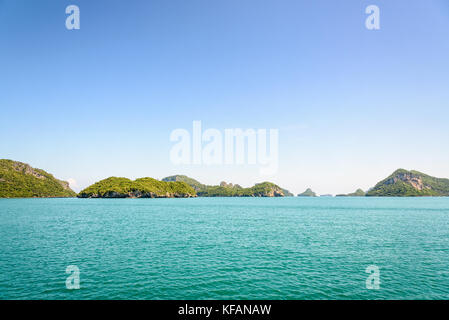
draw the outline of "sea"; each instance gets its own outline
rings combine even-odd
[[[408,299],[449,299],[449,198],[333,198],[329,197],[315,198],[286,197],[282,198],[201,198],[177,199],[0,199],[0,299],[169,299],[275,299],[337,300]]]

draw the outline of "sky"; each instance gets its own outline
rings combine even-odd
[[[225,181],[247,186],[269,180],[297,194],[310,187],[318,193],[348,193],[360,188],[366,190],[399,168],[414,169],[436,176],[449,178],[449,3],[445,0],[298,1],[294,0],[151,0],[113,1],[87,0],[0,0],[0,157],[28,163],[69,181],[75,191],[110,176],[162,178],[174,174],[185,174],[209,185]],[[168,156],[174,143],[168,140],[172,131],[180,127],[192,132],[192,121],[201,121],[203,128],[279,129],[279,170],[270,177],[260,176],[258,165],[174,165]],[[67,30],[65,7],[76,4],[80,10],[80,30]],[[380,10],[380,30],[367,30],[365,7],[376,4]]]

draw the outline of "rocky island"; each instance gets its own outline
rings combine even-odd
[[[404,169],[398,169],[388,177],[377,184],[372,189],[367,192],[366,196],[395,197],[406,197],[429,196],[449,196],[449,179],[440,178],[436,178],[417,171],[408,171]]]
[[[36,169],[25,163],[4,159],[0,159],[0,198],[22,198],[45,197],[75,197],[76,193],[70,189],[68,182],[56,179],[54,176],[40,169]]]

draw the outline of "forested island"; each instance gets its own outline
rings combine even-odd
[[[444,196],[449,196],[449,179],[440,178],[436,178],[417,171],[408,171],[404,169],[398,169],[391,175],[377,184],[370,190],[366,194],[366,196],[395,197],[408,197],[431,196],[435,196],[439,197]]]
[[[190,186],[183,182],[166,182],[147,177],[134,180],[134,181],[126,178],[114,177],[110,177],[96,183],[81,191],[78,195],[79,198],[185,198],[196,197],[196,191]]]
[[[288,192],[273,183],[267,182],[261,183],[249,188],[244,188],[238,185],[228,184],[223,182],[218,186],[208,186],[200,183],[194,179],[184,176],[172,176],[162,179],[162,181],[151,178],[141,178],[133,181],[126,178],[111,177],[98,182],[81,191],[77,196],[81,198],[178,198],[201,197],[282,197],[288,195]]]
[[[34,168],[25,163],[0,158],[0,198],[65,197],[94,198],[179,198],[202,197],[290,197],[294,195],[290,192],[271,182],[258,183],[251,187],[245,188],[237,184],[222,182],[218,185],[205,185],[194,179],[183,175],[175,175],[159,180],[147,177],[134,180],[121,177],[110,177],[97,182],[76,194],[69,186],[68,182],[60,180],[43,170]],[[433,177],[417,171],[408,171],[404,169],[398,169],[392,174],[378,183],[366,193],[360,189],[353,193],[336,195],[342,197],[392,197],[449,196],[449,179]],[[316,193],[309,189],[297,196],[301,197],[317,197]]]
[[[273,183],[267,182],[260,183],[248,188],[244,188],[237,184],[222,182],[218,185],[205,185],[192,178],[182,175],[176,175],[168,177],[162,179],[162,181],[171,182],[175,181],[180,182],[185,182],[195,189],[197,196],[202,197],[285,197],[294,196],[288,190],[284,189]]]
[[[45,197],[75,197],[76,193],[70,188],[68,182],[57,179],[52,175],[43,170],[34,168],[25,163],[4,159],[0,159],[0,198],[22,198]]]

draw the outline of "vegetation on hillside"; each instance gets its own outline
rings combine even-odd
[[[264,182],[255,185],[252,187],[247,188],[237,187],[209,186],[198,192],[198,196],[207,197],[284,197],[285,195],[283,189],[273,183],[268,182]]]
[[[237,184],[223,182],[219,185],[213,186],[203,184],[192,178],[182,175],[175,175],[177,176],[172,176],[162,179],[164,181],[182,181],[187,183],[197,191],[197,195],[201,197],[278,197],[291,196],[292,194],[286,190],[281,188],[275,184],[270,182],[265,182],[257,184],[249,188],[243,188]]]
[[[174,197],[278,197],[293,196],[290,192],[271,182],[263,182],[248,188],[244,188],[236,184],[223,182],[216,186],[206,185],[184,175],[176,175],[165,178],[161,181],[151,178],[141,178],[133,181],[127,178],[111,177],[98,182],[81,191],[78,196],[82,198],[116,198],[141,197],[145,198]],[[0,159],[0,198],[29,197],[73,197],[77,194],[71,190],[68,183],[57,179],[43,170],[33,168],[27,164],[10,160]],[[400,168],[391,175],[377,184],[366,193],[360,189],[353,193],[337,195],[351,197],[374,196],[406,197],[417,196],[449,196],[449,179],[436,178],[417,171],[408,171]],[[316,193],[309,189],[297,196],[301,197],[317,197]]]
[[[449,196],[449,179],[436,178],[417,171],[409,171],[402,169],[397,170],[391,175],[377,184],[376,186],[367,192],[366,196],[378,196],[401,197],[428,196]]]
[[[115,177],[110,177],[96,183],[81,191],[78,196],[82,198],[127,198],[131,197],[142,198],[160,198],[179,197],[183,198],[196,196],[195,190],[190,186],[184,182],[169,182],[161,181],[151,178],[141,178],[133,181],[127,178]]]
[[[184,182],[191,186],[192,187],[197,191],[198,191],[206,187],[206,185],[202,184],[196,180],[187,176],[183,175],[173,175],[175,176],[170,176],[162,179],[162,181],[169,182]]]
[[[24,163],[5,159],[0,159],[0,198],[17,198],[40,197],[72,197],[76,196],[75,191],[71,190],[68,183],[57,179],[52,175],[40,169],[33,168],[29,165]]]

